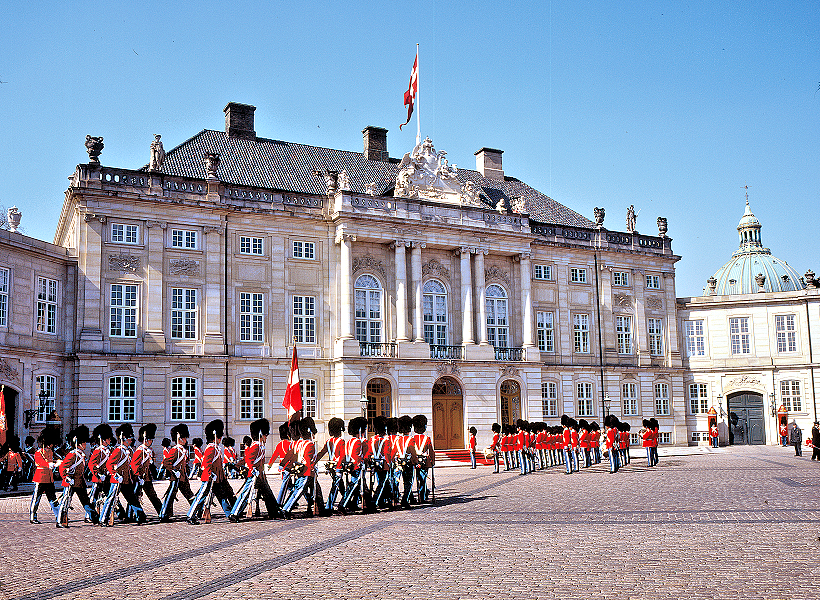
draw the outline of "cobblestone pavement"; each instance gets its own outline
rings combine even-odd
[[[558,467],[526,476],[460,467],[437,470],[437,505],[387,513],[230,524],[221,514],[209,525],[191,526],[186,523],[123,525],[108,529],[83,524],[80,511],[72,511],[73,527],[59,531],[47,520],[48,506],[39,509],[43,525],[28,524],[28,498],[1,498],[0,598],[186,600],[220,598],[414,598],[596,599],[711,598],[816,600],[820,595],[820,464],[794,457],[791,448],[749,447],[709,454],[661,458],[660,466],[648,470],[641,459],[612,476],[601,465],[567,477]],[[181,499],[177,510],[188,507]]]

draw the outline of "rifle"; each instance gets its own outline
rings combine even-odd
[[[254,510],[253,508],[257,493],[257,485],[255,480],[252,485],[245,514],[246,518],[252,518],[254,514]],[[263,473],[257,475],[257,477],[261,476],[265,476],[264,470]]]
[[[435,493],[435,469],[434,465],[430,466],[431,482],[431,504],[435,504],[436,500]]]
[[[209,483],[209,489],[205,505],[203,516],[203,520],[205,524],[210,524],[212,520],[210,508],[213,501],[214,491],[214,481],[213,476]]]
[[[111,508],[110,513],[108,517],[108,526],[113,526],[116,511],[114,505],[113,507],[113,502],[117,501],[121,484],[115,481],[111,481],[111,485],[114,486],[113,491],[108,493],[113,493],[113,499]]]

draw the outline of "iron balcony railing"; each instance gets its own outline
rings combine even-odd
[[[495,359],[499,361],[524,361],[524,350],[520,347],[495,347]]]
[[[455,360],[464,360],[464,346],[440,345],[430,345],[430,356],[432,359]]]
[[[383,357],[394,358],[397,354],[397,343],[384,343],[364,342],[360,341],[360,356],[365,357]]]

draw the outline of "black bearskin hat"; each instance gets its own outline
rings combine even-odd
[[[591,431],[600,431],[600,427],[596,421],[593,421],[590,425]]]
[[[405,435],[410,433],[412,429],[413,424],[413,420],[409,415],[404,415],[398,419],[398,432]]]
[[[472,426],[468,430],[470,434],[477,435],[477,431],[476,427]]]
[[[114,438],[114,435],[112,429],[109,424],[105,423],[99,425],[94,429],[93,434],[94,438],[98,440],[110,440]]]
[[[313,418],[308,416],[300,420],[299,426],[300,434],[303,439],[309,439],[312,434],[317,434],[317,429]]]
[[[387,425],[387,417],[379,415],[374,418],[372,424],[373,431],[378,435],[382,436],[386,435]]]
[[[62,443],[62,439],[58,430],[51,425],[47,425],[39,435],[38,437],[38,441],[41,447],[50,446],[57,446]]]
[[[192,440],[192,444],[193,446],[201,449],[202,445],[203,445],[203,441],[201,438],[197,437]]]
[[[333,437],[340,437],[344,431],[345,425],[343,419],[336,417],[329,419],[328,426],[328,430],[329,434]]]
[[[396,435],[398,432],[398,417],[392,417],[387,420],[387,431],[389,435]]]
[[[220,419],[215,419],[208,423],[205,429],[205,433],[206,439],[209,443],[214,441],[219,438],[222,438],[224,433],[224,422]]]
[[[249,448],[252,444],[253,442],[252,438],[248,435],[245,435],[242,440],[242,444],[245,448]]]
[[[646,429],[650,428],[651,423],[650,423],[649,419],[643,419],[642,423],[643,427],[648,428]]]
[[[80,425],[69,433],[68,438],[69,442],[74,445],[78,445],[89,442],[89,431],[87,425]]]
[[[654,417],[650,419],[651,428],[654,429],[658,429],[659,427],[659,423]]]
[[[295,441],[300,438],[299,419],[294,418],[288,422],[289,431],[289,435],[290,439]]]
[[[172,442],[176,443],[180,437],[187,439],[189,436],[189,431],[187,425],[183,423],[175,425],[171,430],[171,436]],[[201,445],[201,439],[200,442]]]
[[[227,447],[231,447],[235,446],[235,442],[234,438],[230,437],[225,437],[223,440],[223,446]]]
[[[289,422],[285,422],[280,424],[278,429],[279,431],[280,439],[284,440],[289,439],[290,435],[289,434]]]
[[[168,448],[171,446],[172,442],[170,438],[164,437],[161,442],[161,446],[164,448]]]
[[[261,435],[269,435],[270,431],[270,425],[269,421],[265,418],[261,418],[251,423],[249,428],[250,430],[250,434],[253,440],[259,440]]]
[[[420,414],[413,417],[412,420],[413,428],[416,433],[425,433],[428,421],[427,416]]]
[[[562,414],[560,422],[562,426],[564,426],[568,427],[569,417],[568,415],[564,414]]]
[[[501,431],[501,425],[497,423],[493,423],[491,428],[494,433],[500,433]]]
[[[139,440],[154,439],[156,432],[157,428],[156,424],[149,423],[143,425],[139,430]]]
[[[350,419],[347,426],[347,430],[350,435],[354,437],[358,436],[360,427],[360,421],[361,417],[355,417]]]
[[[133,428],[130,423],[123,423],[116,428],[116,432],[118,439],[134,438]]]

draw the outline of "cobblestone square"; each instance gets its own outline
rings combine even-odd
[[[436,470],[436,505],[376,514],[229,523],[218,510],[212,524],[193,527],[184,522],[119,525],[107,530],[84,523],[75,505],[69,530],[54,529],[47,506],[40,506],[41,525],[28,524],[28,497],[0,498],[0,530],[3,536],[0,599],[110,599],[183,600],[229,598],[441,598],[592,599],[713,598],[810,600],[820,597],[820,477],[820,466],[786,448],[757,446],[660,456],[660,466],[648,469],[635,451],[632,464],[613,476],[601,464],[568,477],[559,466],[524,476],[512,472],[492,474],[490,468],[447,467]],[[188,508],[180,499],[177,512]]]

